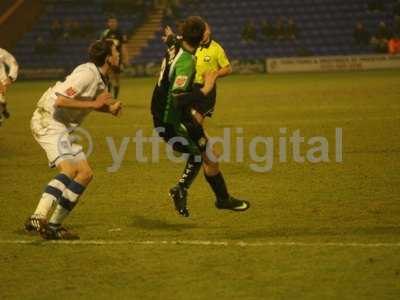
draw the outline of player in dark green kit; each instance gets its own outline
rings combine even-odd
[[[217,76],[217,72],[209,72],[204,75],[204,85],[200,87],[193,84],[195,76],[196,62],[194,54],[202,39],[206,26],[204,21],[199,17],[188,17],[182,24],[182,42],[179,44],[172,40],[167,41],[168,49],[162,64],[159,80],[153,92],[151,109],[153,117],[153,123],[159,134],[176,151],[189,154],[184,171],[177,185],[169,190],[176,209],[182,216],[189,217],[189,212],[186,206],[187,202],[187,191],[193,182],[202,166],[204,167],[205,178],[210,185],[216,196],[216,207],[220,209],[228,209],[236,211],[243,211],[249,208],[249,202],[233,198],[229,194],[218,164],[206,155],[207,137],[201,124],[196,121],[195,116],[196,112],[192,108],[195,101],[202,101],[213,89]]]

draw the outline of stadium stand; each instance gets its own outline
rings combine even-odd
[[[240,60],[260,60],[269,57],[281,57],[311,55],[335,55],[366,54],[375,52],[374,46],[360,45],[354,41],[353,32],[355,24],[360,20],[371,34],[375,33],[379,24],[382,20],[390,27],[393,22],[393,11],[397,0],[384,0],[384,10],[370,11],[367,0],[247,0],[181,0],[174,6],[171,15],[171,8],[166,6],[161,25],[173,25],[176,21],[189,15],[201,15],[212,25],[214,37],[226,48],[231,59]],[[105,25],[106,16],[115,8],[115,3],[121,3],[125,1],[99,0],[80,1],[74,0],[51,1],[47,0],[44,11],[37,23],[18,43],[14,51],[17,58],[25,68],[63,68],[68,69],[85,60],[83,54],[90,41],[96,38]],[[147,39],[131,58],[131,64],[158,63],[164,52],[164,46],[161,41],[162,33],[157,23],[156,33],[148,34]],[[263,36],[261,26],[265,20],[274,25],[280,17],[284,20],[292,19],[299,33],[296,38],[284,39],[268,39]],[[149,19],[148,10],[122,10],[118,12],[121,29],[130,35]],[[76,22],[83,28],[90,28],[90,33],[72,38],[54,38],[49,30],[56,19],[61,24]],[[246,42],[242,39],[243,27],[250,21],[255,24],[257,32],[256,41]],[[142,1],[146,7],[153,5],[153,1]]]
[[[107,9],[106,1],[67,1],[46,1],[46,3],[44,11],[31,31],[27,32],[17,44],[15,48],[14,53],[19,63],[27,69],[34,68],[63,68],[67,70],[82,62],[86,59],[85,52],[90,42],[98,38],[101,31],[104,30],[107,17],[114,12]],[[130,34],[139,26],[145,17],[146,11],[146,7],[140,10],[126,11],[118,15],[119,22],[119,26],[125,33]],[[80,30],[84,33],[64,37],[62,33],[57,39],[51,32],[51,27],[54,21],[58,21],[65,28],[65,24],[79,24]]]
[[[383,20],[390,25],[393,20],[392,11],[395,1],[386,0],[384,10],[372,12],[368,10],[368,0],[248,0],[244,1],[238,0],[194,0],[186,1],[187,5],[180,5],[180,14],[184,17],[190,15],[200,15],[207,19],[212,26],[215,38],[222,43],[232,59],[252,60],[263,59],[267,57],[280,57],[304,55],[342,55],[370,53],[374,52],[373,48],[368,46],[359,46],[354,42],[353,35],[354,26],[358,20],[362,20],[368,31],[372,33],[376,31],[379,22]],[[294,40],[268,40],[261,37],[260,30],[261,23],[266,19],[274,24],[280,16],[287,19],[292,17],[301,34]],[[135,60],[136,63],[145,63],[158,61],[163,52],[163,46],[160,42],[161,32],[148,45]],[[243,28],[249,19],[253,20],[258,26],[257,40],[253,43],[244,43],[241,36]],[[172,21],[165,18],[164,25]]]

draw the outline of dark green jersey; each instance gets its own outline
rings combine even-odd
[[[193,82],[195,74],[195,69],[196,63],[194,55],[185,50],[181,48],[178,53],[173,62],[170,68],[168,76],[170,84],[166,106],[163,121],[167,123],[177,123],[181,118],[181,110],[177,109],[175,101],[176,101],[176,97],[180,94],[190,92]]]
[[[196,63],[194,55],[182,48],[176,48],[175,51],[167,51],[166,57],[164,58],[158,83],[153,94],[152,105],[152,112],[155,117],[166,123],[177,124],[181,120],[182,112],[176,102],[179,95],[187,93],[191,91],[195,73],[195,69]]]

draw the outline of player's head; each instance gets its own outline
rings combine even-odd
[[[206,29],[206,26],[204,21],[201,17],[195,16],[190,16],[183,22],[182,27],[182,39],[192,47],[197,48],[200,44],[203,38],[204,33]]]
[[[112,41],[103,40],[101,41],[97,41],[92,44],[89,49],[89,61],[95,64],[96,66],[101,67],[106,64],[110,66],[119,66],[119,53],[115,45]]]
[[[108,28],[112,30],[116,30],[118,27],[118,21],[116,17],[114,16],[109,16],[107,20],[107,24]]]

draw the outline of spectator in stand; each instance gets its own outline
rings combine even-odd
[[[388,41],[390,40],[391,36],[390,32],[385,22],[381,21],[379,24],[378,30],[377,31],[374,35],[371,40],[371,44],[374,46],[376,51],[380,53],[387,53],[387,49]]]
[[[273,40],[275,36],[274,28],[272,24],[266,19],[261,24],[261,32],[265,39],[269,40]]]
[[[298,28],[293,19],[294,18],[289,18],[288,21],[285,32],[285,36],[287,39],[294,40],[298,38],[299,32]]]
[[[256,29],[255,24],[253,20],[248,20],[243,29],[242,34],[242,40],[246,42],[252,42],[256,41]]]
[[[356,44],[360,46],[365,46],[369,45],[371,37],[370,38],[370,33],[367,31],[362,22],[357,22],[353,32],[353,37]]]
[[[275,37],[279,40],[281,40],[285,38],[285,33],[284,18],[281,16],[277,18],[276,24],[274,29],[275,33]]]
[[[50,35],[53,40],[56,40],[63,36],[63,32],[64,32],[63,28],[59,20],[53,20],[53,21],[50,28]]]

